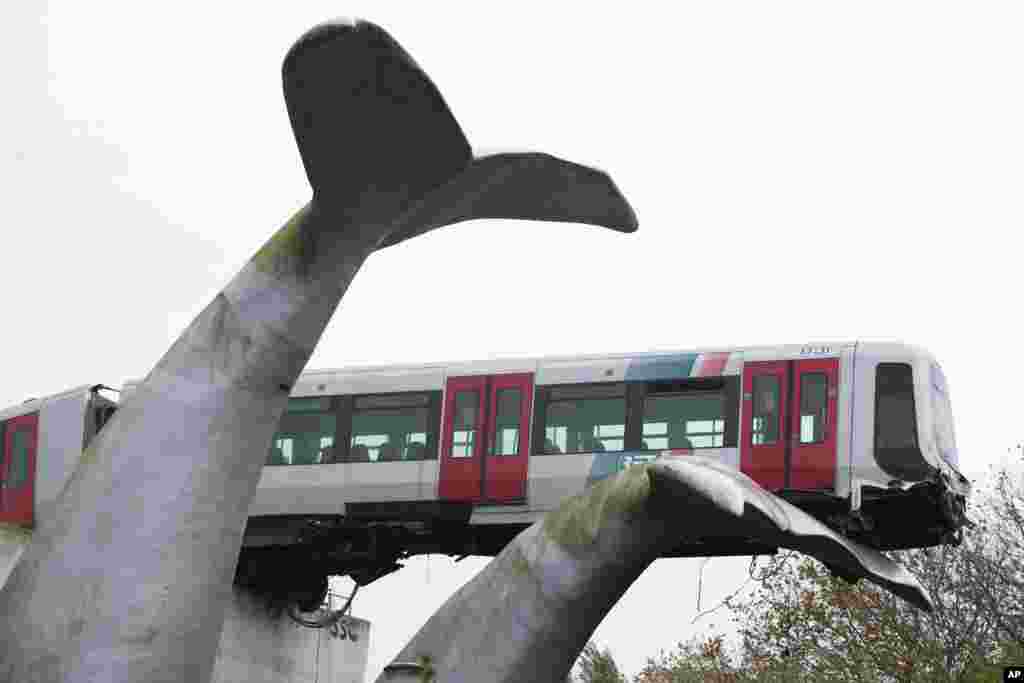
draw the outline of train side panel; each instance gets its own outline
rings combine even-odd
[[[959,458],[953,426],[951,401],[948,386],[941,367],[930,354],[919,352],[914,364],[916,394],[919,404],[919,440],[924,457],[932,466],[945,472],[954,471],[959,472]]]
[[[536,383],[539,397],[544,397],[549,392],[572,392],[576,386],[626,384],[622,395],[628,406],[627,411],[634,420],[641,417],[643,396],[655,397],[652,387],[669,383],[679,383],[680,387],[669,392],[695,391],[702,383],[722,378],[725,382],[737,380],[742,371],[743,352],[733,351],[653,352],[628,356],[585,359],[569,359],[543,362],[538,366]],[[634,425],[633,437],[621,435],[615,447],[596,452],[538,453],[539,447],[546,439],[533,427],[534,440],[530,468],[528,503],[531,511],[538,515],[555,508],[565,497],[580,493],[590,484],[635,463],[649,462],[668,451],[682,458],[694,454],[718,459],[733,467],[739,467],[739,450],[734,444],[715,447],[681,448],[670,442],[681,435],[674,430],[656,436],[643,434],[642,425]],[[738,419],[736,406],[729,406],[725,411],[730,422]],[[729,390],[719,388],[725,401]],[[635,390],[639,384],[645,387],[638,394]],[[727,399],[738,403],[738,395]],[[710,386],[704,383],[703,391],[708,392]],[[544,398],[538,398],[539,405],[544,405]],[[642,446],[636,449],[637,439]],[[720,432],[716,438],[724,438]]]
[[[91,411],[93,406],[111,402],[104,398],[97,397],[92,386],[82,386],[44,398],[30,400],[0,412],[0,422],[8,422],[30,415],[36,415],[35,440],[32,445],[35,457],[32,475],[34,507],[37,513],[41,506],[54,500],[63,489],[77,464],[87,440],[96,430],[95,417]]]
[[[852,465],[853,413],[855,374],[855,361],[856,355],[854,346],[845,346],[840,353],[837,423],[835,496],[849,500],[851,493]]]
[[[113,405],[111,401],[96,396],[91,386],[84,386],[45,398],[30,400],[0,412],[0,438],[4,439],[2,472],[3,486],[0,491],[0,588],[4,584],[19,560],[32,534],[32,529],[63,489],[78,463],[85,443],[100,426],[93,407]],[[13,431],[20,431],[21,440],[14,444]]]
[[[855,361],[854,414],[855,431],[852,443],[852,476],[862,484],[883,489],[908,487],[914,483],[933,479],[937,470],[953,474],[957,468],[942,457],[938,434],[949,434],[943,443],[952,442],[952,424],[938,426],[933,407],[931,374],[934,361],[928,353],[902,344],[871,343],[858,345]],[[904,427],[892,428],[889,421],[894,425],[897,418]]]
[[[56,499],[73,473],[83,450],[86,433],[86,413],[90,406],[91,392],[83,392],[61,396],[45,402],[40,411],[39,452],[40,456],[37,460],[36,509]]]

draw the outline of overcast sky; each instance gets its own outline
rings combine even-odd
[[[3,306],[0,407],[84,383],[118,384],[145,375],[188,323],[281,223],[310,197],[281,96],[279,67],[287,48],[307,27],[340,14],[364,17],[386,27],[434,79],[476,149],[541,150],[608,170],[637,210],[642,229],[631,236],[579,225],[484,221],[448,228],[373,255],[354,281],[309,367],[479,358],[505,354],[559,354],[864,339],[897,339],[925,346],[941,360],[951,388],[962,465],[979,472],[1024,438],[1019,425],[1020,230],[1024,224],[1024,16],[1019,3],[676,3],[674,11],[645,11],[635,3],[608,10],[550,2],[455,5],[383,2],[232,3],[228,2],[129,3],[52,1],[7,3],[0,13],[0,55],[5,66],[0,155],[5,217],[0,265]],[[709,625],[689,626],[695,612],[697,560],[660,560],[637,582],[595,634],[633,674],[646,658]],[[439,604],[483,563],[424,559],[364,590],[355,613],[373,621],[370,680]],[[717,559],[708,566],[705,605],[741,584],[746,561]]]

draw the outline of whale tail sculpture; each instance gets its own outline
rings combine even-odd
[[[284,59],[283,78],[288,110],[314,198],[272,237],[190,325],[82,455],[57,499],[37,506],[33,536],[0,594],[0,681],[205,681],[209,679],[248,510],[273,435],[292,387],[361,263],[375,250],[448,224],[475,218],[511,218],[587,222],[630,233],[637,225],[632,209],[605,173],[542,154],[501,154],[477,159],[437,90],[408,54],[382,29],[368,22],[333,23],[315,27],[295,44]]]
[[[469,143],[434,84],[394,39],[374,24],[362,22],[354,24],[327,23],[309,31],[288,52],[282,68],[285,97],[292,126],[317,205],[344,215],[354,207],[381,205],[382,212],[397,219],[393,232],[384,236],[380,246],[388,246],[441,226],[476,218],[510,218],[590,223],[625,232],[637,230],[636,216],[606,173],[539,153],[510,153],[474,158]]]
[[[932,610],[931,600],[912,574],[877,551],[846,539],[794,506],[768,492],[741,473],[713,459],[697,457],[663,457],[648,465],[634,465],[563,501],[558,508],[516,536],[499,555],[438,609],[377,680],[511,683],[515,681],[563,682],[582,648],[613,605],[653,561],[684,542],[719,537],[749,537],[766,544],[794,549],[816,558],[844,577],[869,579],[923,610]]]

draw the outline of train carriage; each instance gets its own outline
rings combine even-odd
[[[926,547],[955,540],[963,523],[969,484],[960,473],[947,386],[939,364],[922,349],[895,343],[845,343],[467,362],[304,372],[295,386],[272,443],[250,511],[237,578],[252,585],[274,582],[321,589],[324,576],[349,574],[363,584],[398,568],[400,559],[417,553],[496,554],[514,535],[573,494],[631,464],[663,457],[708,457],[722,461],[841,532],[879,549]],[[30,508],[53,497],[70,472],[81,446],[110,414],[113,404],[86,388],[0,413],[4,430],[0,521],[31,526]],[[711,531],[683,542],[671,556],[751,554],[775,551],[754,539],[716,538]],[[34,464],[15,465],[28,442],[38,445]],[[135,383],[127,383],[121,400],[128,400]],[[23,482],[38,479],[34,494]]]
[[[10,572],[19,559],[40,511],[55,500],[61,492],[87,444],[116,410],[117,404],[102,394],[103,385],[86,385],[44,398],[34,398],[0,411],[0,586],[4,585]]]
[[[0,524],[28,528],[34,527],[37,509],[57,498],[87,444],[116,410],[118,404],[102,394],[103,385],[86,385],[43,398],[34,398],[0,411]]]
[[[948,394],[940,366],[924,351],[900,344],[852,343],[670,353],[489,361],[445,365],[306,372],[298,383],[270,454],[266,468],[250,513],[257,518],[299,514],[344,515],[352,506],[413,510],[416,502],[464,506],[471,525],[528,523],[595,480],[662,454],[711,456],[738,468],[759,484],[876,547],[889,549],[938,544],[958,527],[969,486],[959,472]]]

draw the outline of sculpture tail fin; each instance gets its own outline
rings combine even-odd
[[[622,232],[635,232],[638,224],[634,211],[607,173],[542,153],[503,153],[474,159],[466,169],[413,205],[401,219],[395,231],[381,246],[389,246],[441,226],[479,218],[498,218],[589,223]]]
[[[463,133],[436,86],[410,56],[386,31],[372,23],[360,20],[327,22],[308,31],[289,49],[282,66],[283,88],[289,116],[305,169],[319,206],[343,210],[379,199],[391,210],[401,212],[407,200],[418,198],[462,170],[472,160],[471,150]]]
[[[493,155],[474,159],[466,138],[434,83],[386,31],[366,21],[336,22],[320,25],[303,35],[288,52],[282,67],[285,98],[296,141],[319,208],[341,215],[357,208],[363,216],[377,211],[390,232],[381,245],[391,245],[440,226],[476,218],[510,218],[591,223],[626,232],[636,230],[636,217],[628,203],[605,172],[538,153]]]

